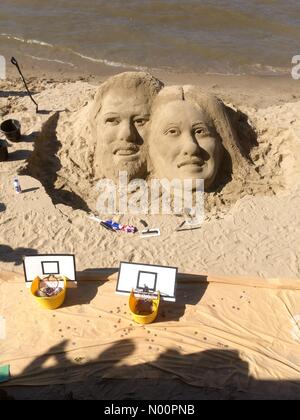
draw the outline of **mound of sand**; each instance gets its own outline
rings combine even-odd
[[[23,141],[10,145],[10,162],[1,163],[0,179],[2,187],[0,194],[0,267],[12,270],[22,271],[22,255],[42,253],[76,253],[79,269],[118,266],[121,260],[177,266],[183,271],[222,274],[297,277],[300,272],[297,252],[300,248],[299,221],[299,138],[299,118],[300,102],[275,105],[259,109],[246,104],[238,110],[233,106],[234,98],[227,98],[226,106],[239,137],[255,138],[258,144],[252,148],[249,155],[253,162],[249,174],[243,180],[233,179],[215,191],[207,194],[206,222],[197,230],[178,233],[174,229],[184,220],[178,216],[144,215],[150,227],[160,227],[162,233],[160,237],[144,240],[135,235],[112,234],[87,218],[86,210],[93,207],[95,202],[92,194],[93,173],[83,171],[82,155],[88,167],[88,157],[72,147],[78,141],[72,136],[84,122],[77,117],[87,110],[98,88],[85,82],[56,82],[36,81],[36,98],[42,110],[49,110],[49,114],[33,114],[30,100],[26,97],[0,98],[5,117],[14,117],[22,121]],[[20,176],[21,186],[27,192],[19,196],[15,195],[12,186],[12,181],[17,171],[28,174]],[[141,229],[140,216],[120,215],[114,217],[117,221],[134,224]]]

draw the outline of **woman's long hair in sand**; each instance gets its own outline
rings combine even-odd
[[[197,104],[207,116],[212,130],[217,134],[221,141],[223,148],[223,159],[212,187],[213,189],[222,184],[225,184],[233,178],[244,180],[247,175],[251,161],[249,154],[251,148],[251,144],[244,144],[239,138],[235,129],[234,124],[224,103],[219,99],[216,96],[202,92],[200,88],[190,85],[176,86],[165,87],[156,98],[153,104],[153,111],[171,101],[178,100],[188,100]]]

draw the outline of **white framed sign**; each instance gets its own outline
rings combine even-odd
[[[137,292],[142,293],[146,291],[154,294],[160,292],[161,300],[176,302],[176,283],[178,268],[155,265],[138,264],[138,263],[121,262],[120,265],[116,291],[117,294],[122,294],[129,295],[133,289]]]
[[[33,280],[37,277],[43,278],[48,275],[59,275],[67,277],[68,280],[67,285],[68,288],[72,288],[77,287],[76,274],[76,268],[75,257],[74,255],[52,254],[44,255],[28,256],[24,257],[23,263],[26,286],[30,287]]]

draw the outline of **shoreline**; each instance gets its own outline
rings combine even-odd
[[[146,69],[146,71],[161,80],[167,85],[186,84],[198,85],[215,95],[220,97],[225,101],[241,107],[245,105],[257,108],[266,108],[271,106],[300,100],[300,81],[293,80],[290,74],[282,75],[253,75],[249,74],[235,75],[188,72],[183,73],[179,72],[175,69],[171,70],[161,69]],[[112,67],[99,63],[85,63],[85,65],[71,67],[51,61],[35,61],[21,54],[16,57],[26,81],[33,78],[51,82],[69,82],[82,81],[87,82],[93,85],[99,85],[109,77],[113,75],[127,71],[134,71],[133,69],[127,68]],[[6,80],[11,83],[17,83],[22,82],[17,70],[10,62],[10,55],[4,54],[6,61]],[[5,80],[0,80],[0,89],[5,91]]]

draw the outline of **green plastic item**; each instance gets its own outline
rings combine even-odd
[[[10,378],[10,366],[8,365],[3,365],[5,366],[0,366],[0,383],[8,381]]]

